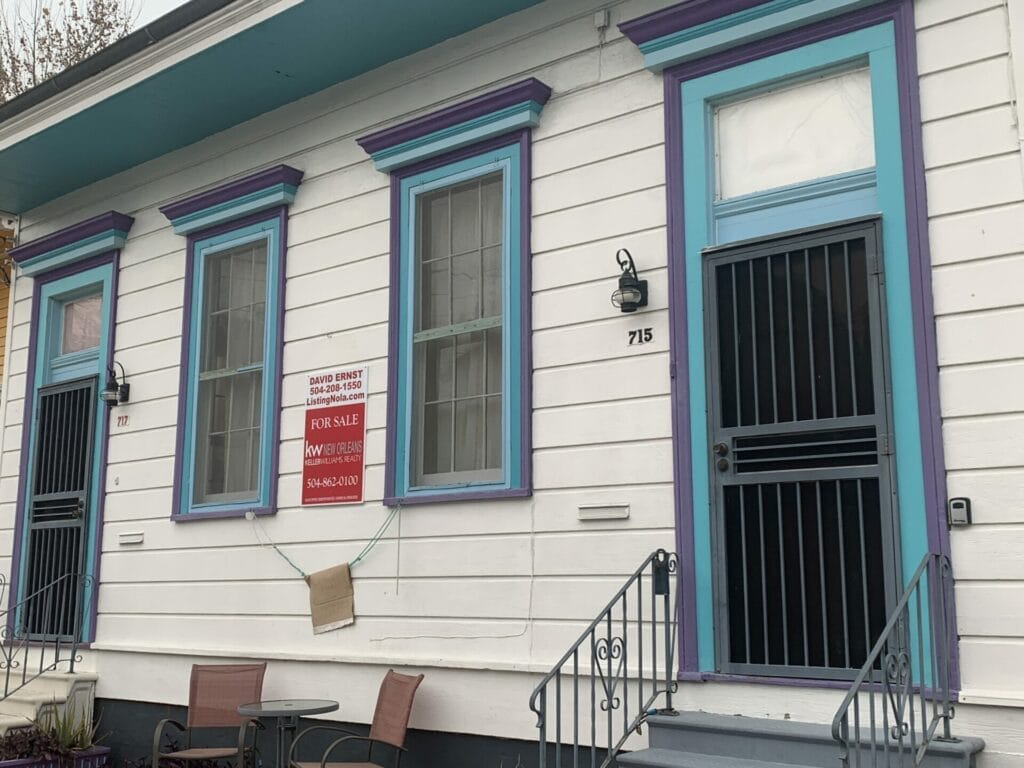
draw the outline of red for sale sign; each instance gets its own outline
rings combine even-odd
[[[310,375],[306,404],[302,505],[356,503],[363,501],[365,426],[367,388],[367,368],[337,369]]]

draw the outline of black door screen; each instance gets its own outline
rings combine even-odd
[[[705,276],[709,426],[715,571],[718,666],[723,672],[829,678],[849,677],[862,666],[887,617],[895,596],[897,564],[883,304],[878,224],[871,222],[706,253]]]
[[[77,634],[81,619],[83,562],[91,483],[97,393],[95,377],[39,388],[31,492],[29,496],[27,557],[24,569],[24,587],[21,591],[22,607],[18,617],[21,633],[40,638],[71,637]]]

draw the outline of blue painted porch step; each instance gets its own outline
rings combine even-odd
[[[839,765],[840,750],[832,737],[830,725],[696,712],[681,712],[676,715],[655,715],[647,720],[650,748],[619,756],[618,763],[625,768],[833,768]],[[976,764],[976,756],[984,747],[983,740],[957,734],[961,737],[955,742],[933,741],[923,763],[923,768],[973,768]],[[862,756],[866,764],[871,764],[871,753],[866,749]]]
[[[686,752],[670,749],[653,748],[620,755],[617,761],[620,768],[816,768],[812,766],[799,766],[789,763],[769,762],[726,756]]]

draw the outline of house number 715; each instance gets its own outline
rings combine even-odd
[[[653,339],[653,329],[649,327],[645,328],[628,331],[628,346],[650,343]]]

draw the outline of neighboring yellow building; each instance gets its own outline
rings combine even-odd
[[[9,301],[9,278],[10,272],[8,251],[14,244],[14,231],[0,228],[0,269],[2,273],[0,277],[0,380],[2,380],[6,355],[6,332],[8,319]]]

